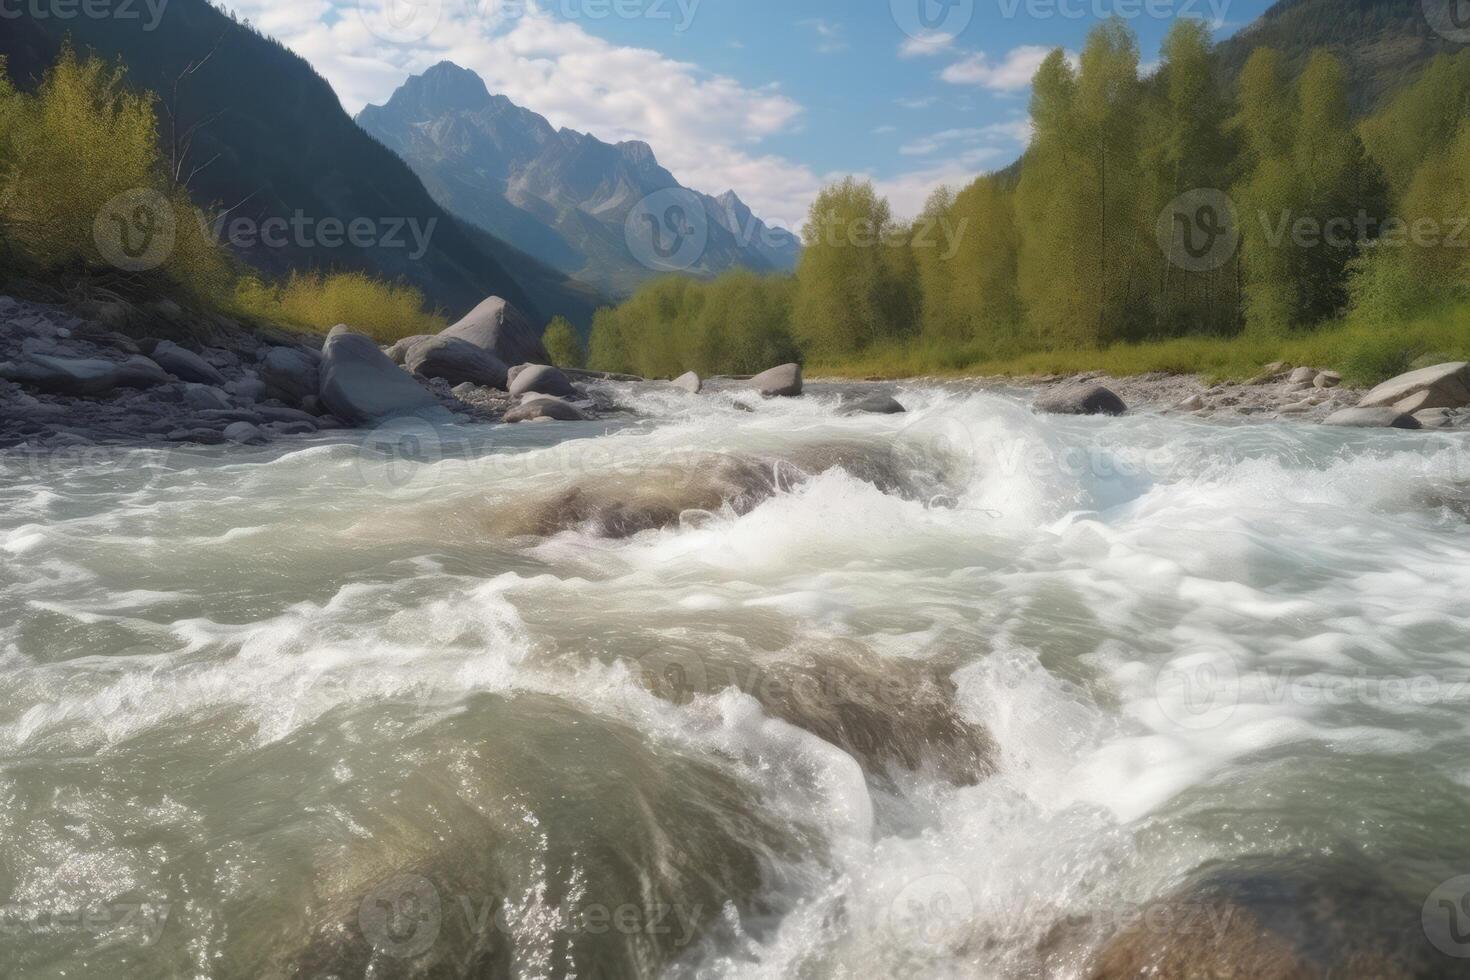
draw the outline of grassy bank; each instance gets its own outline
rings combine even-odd
[[[1014,376],[1102,371],[1119,376],[1158,372],[1200,374],[1212,381],[1248,379],[1268,363],[1279,361],[1341,371],[1348,384],[1371,385],[1404,371],[1421,358],[1436,361],[1470,360],[1470,302],[1444,307],[1421,317],[1387,326],[1349,320],[1301,334],[1273,335],[1244,334],[1233,337],[1187,337],[1106,347],[1029,353],[997,359],[976,347],[947,347],[897,344],[866,350],[861,357],[840,361],[813,361],[806,366],[811,376],[899,378],[924,375],[957,376]]]

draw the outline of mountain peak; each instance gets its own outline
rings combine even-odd
[[[479,75],[448,60],[439,62],[419,75],[409,77],[390,99],[388,106],[402,101],[433,105],[441,109],[479,109],[489,103],[492,97]]]

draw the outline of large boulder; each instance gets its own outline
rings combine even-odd
[[[226,379],[219,371],[198,355],[170,341],[164,340],[157,344],[151,354],[152,359],[166,371],[183,381],[211,385],[223,385]]]
[[[748,383],[766,397],[793,397],[801,395],[803,388],[802,372],[799,364],[791,363],[770,369],[752,378]]]
[[[1418,429],[1423,427],[1413,415],[1402,412],[1393,407],[1359,407],[1339,410],[1324,420],[1324,425],[1360,428],[1381,428]]]
[[[566,421],[589,421],[588,416],[564,399],[552,396],[535,396],[507,412],[502,421],[508,424],[543,420]]]
[[[300,405],[304,399],[317,394],[320,387],[320,370],[317,360],[309,354],[297,348],[281,347],[271,347],[265,353],[258,367],[259,376],[264,385],[264,394],[288,405]]]
[[[1051,414],[1090,415],[1106,415],[1117,416],[1126,413],[1128,407],[1118,395],[1103,385],[1095,383],[1075,383],[1057,387],[1040,395],[1033,404],[1036,411]]]
[[[505,364],[489,352],[462,339],[441,336],[422,339],[408,348],[403,365],[414,374],[428,379],[441,379],[453,385],[468,383],[484,388],[506,389],[508,369]]]
[[[694,394],[698,394],[702,389],[702,380],[698,374],[691,371],[675,379],[672,383],[674,386],[682,389]]]
[[[172,378],[157,363],[146,357],[134,356],[121,362],[92,358],[77,358],[32,354],[25,361],[0,363],[0,377],[49,393],[72,395],[94,395],[106,393],[120,387],[145,388],[172,383]]]
[[[1470,362],[1450,362],[1420,369],[1394,378],[1377,386],[1360,401],[1359,407],[1370,408],[1393,406],[1406,413],[1436,408],[1456,408],[1470,405]]]
[[[541,340],[541,333],[523,313],[511,304],[498,297],[490,297],[459,321],[441,332],[440,336],[465,340],[489,352],[509,366],[527,363],[545,364],[552,361]]]
[[[509,391],[514,396],[537,394],[568,398],[579,398],[580,394],[567,377],[557,368],[543,364],[523,365],[510,382]]]
[[[451,415],[430,392],[394,363],[370,338],[339,325],[331,330],[323,349],[319,396],[321,402],[333,416],[350,425],[372,425],[396,418],[412,416],[431,421],[450,421]]]

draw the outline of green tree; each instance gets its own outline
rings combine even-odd
[[[585,368],[587,361],[587,353],[580,336],[573,325],[563,317],[557,315],[548,325],[543,335],[543,343],[554,364],[564,367],[577,368]]]

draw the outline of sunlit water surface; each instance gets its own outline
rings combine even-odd
[[[325,976],[1079,977],[1122,913],[1170,891],[1205,862],[1248,855],[1354,854],[1424,890],[1469,868],[1470,452],[1463,436],[1267,424],[1232,427],[1146,413],[1115,420],[1035,417],[1017,397],[909,386],[906,416],[840,417],[835,390],[739,411],[731,394],[616,393],[639,414],[611,422],[324,438],[258,450],[128,451],[0,460],[0,952],[14,976],[107,978]],[[723,459],[746,494],[725,508],[718,501]]]

